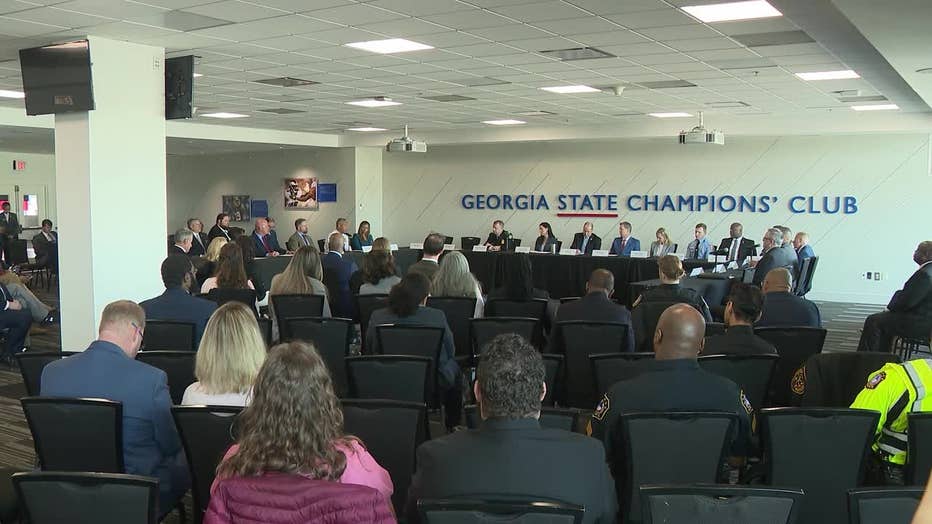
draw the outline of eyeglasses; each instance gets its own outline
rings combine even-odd
[[[135,322],[131,322],[131,324],[139,334],[140,338],[142,338],[144,333],[144,330],[138,326]]]

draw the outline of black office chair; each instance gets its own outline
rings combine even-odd
[[[122,403],[99,399],[48,397],[23,397],[20,401],[33,438],[37,458],[42,469],[60,471],[92,471],[106,473],[124,473],[123,448]]]
[[[799,509],[805,494],[799,489],[774,488],[757,486],[699,485],[688,486],[678,485],[640,486],[640,497],[644,524],[662,523],[669,524],[691,524],[697,522],[764,522],[774,524],[795,524]]]
[[[430,373],[432,366],[432,359],[425,357],[386,355],[356,356],[345,358],[348,383],[348,397],[356,399],[381,399],[408,402],[427,403],[429,386],[433,379]]]
[[[765,400],[765,405],[769,407],[789,406],[792,402],[792,378],[797,370],[812,355],[821,353],[827,331],[823,328],[803,327],[764,327],[754,329],[755,334],[766,340],[775,346],[780,357],[774,371],[768,396]]]
[[[253,311],[258,319],[259,315],[256,304],[256,299],[257,295],[255,290],[249,289],[227,289],[215,288],[207,292],[206,299],[214,302],[219,306],[232,301],[239,302],[247,305]]]
[[[861,485],[880,413],[868,410],[820,408],[774,408],[761,410],[758,419],[761,424],[765,455],[766,483],[775,486],[792,486],[802,488],[806,495],[800,511],[800,521],[830,524],[846,523],[847,512],[846,491]]]
[[[258,318],[257,321],[259,329],[267,348],[271,347],[273,342],[272,337],[272,324],[271,319],[267,318]]]
[[[210,488],[214,480],[217,467],[226,452],[234,442],[233,427],[237,416],[243,409],[239,407],[203,406],[174,406],[171,411],[184,449],[192,479],[192,492],[194,503],[194,519],[196,524],[200,524],[208,506],[210,498]]]
[[[317,239],[317,244],[319,248],[319,252],[323,254],[324,253],[326,252],[326,239]]]
[[[11,479],[16,491],[25,521],[34,524],[88,523],[103,524],[157,524],[158,518],[159,487],[157,478],[123,474],[79,472],[56,472],[41,472],[15,473]]]
[[[41,389],[41,376],[45,366],[64,357],[74,354],[74,352],[37,352],[30,351],[17,353],[14,357],[17,359],[25,390],[27,396],[36,396],[40,395]]]
[[[430,358],[432,362],[428,379],[428,405],[432,407],[439,405],[439,370],[440,358],[443,348],[445,330],[441,327],[397,324],[376,326],[376,332],[379,354],[423,357]]]
[[[394,488],[392,499],[396,514],[403,515],[409,485],[415,469],[415,453],[418,446],[430,438],[426,407],[423,403],[398,402],[382,400],[353,400],[342,400],[345,432],[360,438],[377,463],[389,471]]]
[[[918,412],[907,414],[908,453],[907,453],[906,480],[908,484],[921,485],[929,479],[932,471],[932,413],[925,413]]]
[[[554,406],[554,392],[564,389],[562,377],[565,375],[564,368],[564,355],[542,354],[542,358],[545,366],[545,382],[547,389],[546,394],[542,402],[543,406]]]
[[[542,428],[560,429],[571,432],[575,431],[578,418],[580,414],[580,410],[571,408],[552,408],[542,407],[539,422]],[[481,423],[481,418],[478,405],[471,404],[464,407],[466,427],[470,429],[477,429]]]
[[[900,358],[894,354],[886,352],[836,352],[834,353],[821,353],[810,356],[799,370],[795,372],[791,384],[793,405],[800,405],[804,407],[835,407],[842,408],[850,406],[867,381],[868,376],[890,362],[900,362]]]
[[[547,315],[548,300],[544,299],[512,300],[513,299],[490,299],[485,306],[485,317],[533,318],[539,321],[536,327],[533,336],[530,340],[535,347],[542,348],[544,341],[543,337],[544,325],[548,322]]]
[[[624,448],[616,451],[611,470],[615,472],[619,506],[628,521],[641,521],[642,515],[639,493],[640,486],[646,484],[676,483],[685,484],[718,482],[720,472],[738,426],[738,417],[735,413],[712,412],[655,412],[651,413],[625,413],[620,416],[618,441]]]
[[[925,490],[920,486],[910,487],[864,488],[853,489],[848,491],[848,511],[850,524],[909,524],[914,521],[913,517]]]
[[[705,334],[706,337],[721,335],[725,334],[726,328],[725,323],[714,322],[706,323]]]
[[[196,328],[195,323],[163,320],[146,320],[141,351],[163,350],[170,351],[197,351],[196,338]]]
[[[482,239],[478,237],[461,237],[461,250],[467,252],[472,251],[475,246],[480,245]]]
[[[698,357],[699,366],[704,370],[729,379],[743,389],[748,400],[755,409],[762,407],[774,369],[779,358],[777,355],[710,355]]]
[[[560,333],[560,345],[565,355],[565,401],[567,406],[588,409],[594,407],[601,392],[596,390],[589,354],[617,352],[622,353],[631,352],[635,349],[628,346],[628,330],[630,325],[612,322],[565,321],[556,323],[555,332]]]
[[[328,368],[334,383],[334,387],[338,396],[345,397],[347,390],[347,384],[345,358],[350,356],[350,349],[353,333],[353,323],[351,319],[316,317],[293,317],[285,320],[284,324],[293,339],[309,341],[314,344]]]
[[[458,361],[464,362],[468,365],[472,365],[472,355],[470,337],[470,319],[474,317],[477,299],[473,298],[459,297],[436,297],[430,296],[427,301],[427,306],[443,311],[454,338],[455,350],[455,355]]]
[[[569,302],[573,302],[581,299],[582,298],[578,296],[575,296],[571,297],[564,297],[560,298],[560,303],[561,305]]]
[[[451,500],[420,499],[417,504],[418,511],[424,524],[487,524],[501,522],[517,524],[582,524],[586,508],[581,506],[547,501],[516,501],[512,500],[502,501],[460,499]]]
[[[298,294],[281,294],[279,295],[270,295],[270,300],[279,328],[279,337],[282,342],[289,341],[293,338],[289,332],[286,320],[290,318],[323,317],[324,295]]]
[[[659,318],[664,311],[669,307],[680,302],[670,301],[651,301],[639,303],[632,311],[632,324],[636,337],[637,351],[642,352],[648,352],[653,350],[653,338]]]
[[[481,352],[482,348],[497,335],[513,333],[524,337],[527,341],[532,342],[535,335],[539,329],[540,320],[533,318],[509,317],[485,317],[470,319],[470,333],[473,354],[477,359]]]
[[[815,256],[810,258],[804,259],[801,266],[799,275],[795,283],[794,293],[798,296],[804,296],[810,291],[811,291],[813,278],[818,264],[819,257]]]
[[[652,366],[655,356],[654,352],[641,352],[637,353],[623,353],[593,354],[589,356],[596,388],[600,395],[605,393],[617,382],[634,378]]]
[[[356,294],[354,297],[361,333],[362,352],[371,354],[366,343],[367,331],[371,314],[376,310],[387,306],[386,302],[388,294],[374,294],[362,295]]]
[[[178,351],[148,351],[137,353],[136,360],[140,361],[162,370],[166,373],[171,397],[173,404],[177,405],[181,404],[184,393],[187,387],[197,381],[194,370],[195,366],[196,352]]]

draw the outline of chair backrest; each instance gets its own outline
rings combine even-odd
[[[907,413],[908,452],[907,457],[906,479],[909,484],[916,485],[921,485],[929,479],[932,471],[932,413],[916,413]]]
[[[40,394],[41,390],[41,376],[45,366],[52,362],[59,360],[63,357],[62,353],[56,352],[35,352],[30,351],[17,353],[15,356],[18,362],[25,390],[27,396],[36,396]]]
[[[780,357],[773,374],[768,396],[764,405],[772,407],[789,406],[792,401],[791,395],[792,389],[791,380],[797,369],[812,355],[821,353],[827,331],[823,328],[805,327],[764,327],[755,329],[755,334],[766,340],[775,346]]]
[[[544,406],[554,406],[554,392],[563,389],[563,383],[562,378],[564,374],[564,355],[542,354],[545,370],[545,382],[547,389],[545,397],[542,402]]]
[[[565,357],[565,401],[568,406],[589,409],[594,407],[601,392],[596,389],[592,368],[589,358],[589,354],[615,352],[622,353],[634,351],[634,348],[628,348],[628,333],[629,325],[620,323],[581,321],[564,321],[556,324],[562,339],[561,344]]]
[[[795,372],[791,383],[794,405],[801,405],[805,407],[837,407],[841,408],[850,406],[867,381],[868,376],[890,362],[900,362],[899,355],[887,352],[847,352],[821,353],[810,356],[805,362],[802,369]]]
[[[445,500],[421,499],[417,505],[422,522],[426,524],[481,524],[503,522],[511,524],[582,524],[585,510],[582,506],[546,501],[512,501],[467,500],[463,499]]]
[[[435,397],[439,392],[438,388],[439,378],[438,367],[445,331],[443,327],[395,324],[376,326],[376,333],[380,354],[425,357],[431,359],[431,366],[428,372],[428,389],[427,394],[428,404],[433,406],[437,403]]]
[[[242,303],[246,305],[259,317],[256,307],[256,299],[257,295],[255,290],[249,289],[240,289],[214,288],[207,293],[206,298],[216,303],[220,306],[228,302],[234,301]]]
[[[511,333],[520,335],[533,344],[535,334],[539,329],[540,321],[534,318],[516,317],[487,317],[470,319],[470,335],[472,343],[472,350],[475,357],[480,356],[483,346],[500,334]]]
[[[481,238],[477,237],[461,237],[461,249],[467,252],[472,251],[473,248],[481,243]]]
[[[358,313],[361,332],[362,349],[363,353],[368,353],[368,349],[366,343],[367,330],[371,314],[376,310],[386,306],[388,294],[372,294],[364,295],[356,294],[354,298],[356,305],[355,309]]]
[[[818,264],[819,257],[815,256],[803,260],[800,270],[799,276],[796,282],[794,291],[797,296],[804,296],[811,290],[813,278]]]
[[[195,523],[200,524],[210,501],[210,487],[214,480],[217,467],[226,452],[234,442],[233,425],[242,408],[238,407],[177,406],[172,408],[172,414],[184,448],[192,479],[192,492],[194,503]]]
[[[924,491],[922,487],[890,487],[888,488],[863,488],[849,490],[847,494],[849,519],[850,524],[907,524],[918,521],[913,518]]]
[[[639,490],[642,484],[674,483],[686,484],[695,483],[715,483],[738,426],[738,417],[735,413],[712,412],[656,412],[652,413],[625,413],[620,416],[620,441],[625,448],[617,453],[613,467],[620,508],[628,508],[627,520],[641,521]]]
[[[638,353],[621,353],[593,354],[589,356],[596,388],[600,395],[605,393],[616,383],[622,380],[627,380],[637,376],[652,365],[655,356],[654,352],[642,352]]]
[[[259,326],[260,332],[262,336],[267,348],[272,346],[272,324],[271,319],[265,318],[258,318],[257,321]]]
[[[705,332],[705,336],[707,337],[725,334],[726,328],[724,323],[715,322],[711,322],[706,324]]]
[[[100,399],[49,397],[23,397],[20,401],[33,438],[37,457],[43,469],[62,471],[90,471],[106,473],[124,473],[123,448],[122,403]]]
[[[159,498],[158,479],[134,475],[78,472],[30,472],[13,474],[12,479],[26,522],[33,524],[88,523],[103,524],[156,524],[158,520],[158,502]]]
[[[177,405],[181,403],[185,389],[191,384],[197,381],[194,370],[196,357],[196,352],[178,351],[148,351],[137,353],[136,360],[140,361],[166,372],[169,389],[173,404]]]
[[[542,407],[539,421],[541,428],[560,429],[571,432],[575,430],[580,410],[569,408],[554,408]],[[481,418],[478,405],[472,404],[464,406],[466,427],[470,429],[475,429],[479,427],[481,422]]]
[[[792,524],[796,522],[800,506],[804,497],[802,490],[753,486],[704,485],[682,486],[673,485],[643,486],[639,489],[644,524],[662,523],[671,524],[690,524],[696,522],[720,522],[724,523],[763,522],[774,524]]]
[[[707,371],[729,379],[742,388],[748,400],[755,409],[762,407],[773,372],[779,357],[775,355],[765,355],[719,355],[699,356],[698,361],[701,368]]]
[[[430,372],[432,365],[431,359],[423,357],[388,355],[378,355],[376,356],[355,356],[345,358],[348,383],[348,397],[358,399],[382,399],[409,402],[427,403],[428,385],[431,379]]]
[[[319,252],[321,253],[325,253],[326,251],[326,239],[318,239],[317,242],[319,248]]]
[[[270,299],[279,329],[280,339],[282,342],[289,341],[293,338],[289,330],[287,319],[298,317],[319,317],[323,316],[324,295],[298,294],[282,294],[280,295],[270,295]]]
[[[9,266],[16,265],[21,265],[29,263],[26,240],[22,239],[8,239],[4,241],[9,244],[7,248],[8,250],[9,260],[6,261]]]
[[[637,351],[644,352],[652,351],[653,339],[657,323],[662,313],[669,307],[680,302],[672,301],[649,301],[639,303],[632,311],[632,324],[636,335]]]
[[[342,400],[345,433],[360,438],[369,452],[380,465],[387,469],[391,476],[394,488],[392,499],[397,514],[402,515],[409,485],[415,469],[415,453],[418,446],[430,438],[427,420],[427,409],[424,403],[399,402],[383,400]]]
[[[759,414],[762,430],[768,482],[772,485],[801,487],[806,494],[800,515],[801,522],[844,523],[847,515],[846,492],[861,483],[880,413],[868,410],[820,408],[774,408],[761,410]]]
[[[544,299],[512,300],[513,299],[490,299],[485,307],[485,316],[490,317],[516,317],[533,318],[539,321],[530,340],[535,347],[542,348],[544,343],[543,332],[543,327],[547,317],[547,312],[548,300]]]
[[[197,351],[195,339],[196,328],[194,323],[162,320],[147,320],[143,335],[142,350]]]
[[[571,297],[564,297],[560,298],[560,303],[561,305],[569,302],[573,302],[581,299],[582,298],[578,296],[575,296]]]
[[[293,317],[283,321],[293,339],[309,341],[314,344],[329,369],[338,396],[342,398],[346,395],[347,389],[346,367],[344,359],[350,355],[350,348],[353,332],[353,323],[351,319],[316,317]]]
[[[427,306],[435,308],[444,312],[449,326],[453,334],[455,346],[455,356],[460,357],[472,357],[470,338],[470,319],[475,315],[476,299],[463,297],[428,297]]]

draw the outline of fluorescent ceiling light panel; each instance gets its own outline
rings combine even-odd
[[[355,127],[346,129],[349,131],[362,132],[375,132],[388,131],[384,128],[372,127]]]
[[[743,1],[705,5],[685,6],[681,9],[703,22],[708,23],[755,19],[782,16],[780,12],[764,0]]]
[[[600,92],[600,90],[586,85],[569,85],[567,86],[559,86],[539,88],[545,91],[561,94],[586,93]]]
[[[490,125],[502,126],[511,125],[517,125],[526,124],[526,122],[524,121],[512,119],[503,119],[499,120],[493,120],[483,121],[482,123]]]
[[[5,90],[0,90],[0,97],[9,98],[15,98],[20,99],[25,98],[25,94],[19,91]]]
[[[365,107],[374,108],[392,106],[401,105],[401,103],[393,101],[387,98],[375,98],[371,99],[367,99],[351,101],[345,104]]]
[[[649,117],[650,116],[658,118],[673,118],[692,117],[693,115],[689,113],[683,112],[663,112],[661,113],[649,113]]]
[[[194,73],[192,74],[193,78],[198,78],[203,76],[203,74],[199,73]]]
[[[399,53],[423,50],[433,49],[433,46],[428,45],[404,39],[396,38],[392,39],[358,42],[344,44],[345,46],[381,54]]]
[[[854,70],[838,70],[836,71],[808,72],[794,74],[799,78],[808,81],[833,80],[852,79],[861,78]]]
[[[871,105],[855,105],[850,107],[856,111],[866,111],[889,110],[897,110],[900,108],[895,104],[875,104]]]
[[[200,115],[206,117],[224,119],[229,119],[244,118],[250,116],[248,115],[235,113],[223,112],[217,112],[213,113],[208,113]]]

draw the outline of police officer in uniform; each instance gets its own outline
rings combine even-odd
[[[732,456],[744,456],[750,451],[753,422],[753,409],[743,392],[734,382],[701,369],[696,359],[704,345],[705,322],[696,309],[686,304],[674,304],[665,310],[659,319],[653,340],[656,361],[638,377],[616,383],[603,396],[596,407],[588,426],[587,433],[603,442],[609,463],[615,468],[617,460],[615,453],[619,445],[619,416],[624,413],[636,412],[697,411],[717,411],[735,413],[739,418],[739,430],[732,448]]]
[[[507,244],[511,238],[511,235],[508,231],[504,230],[504,223],[500,220],[495,220],[492,225],[492,229],[484,245],[488,248],[489,251],[505,251],[510,248]]]

